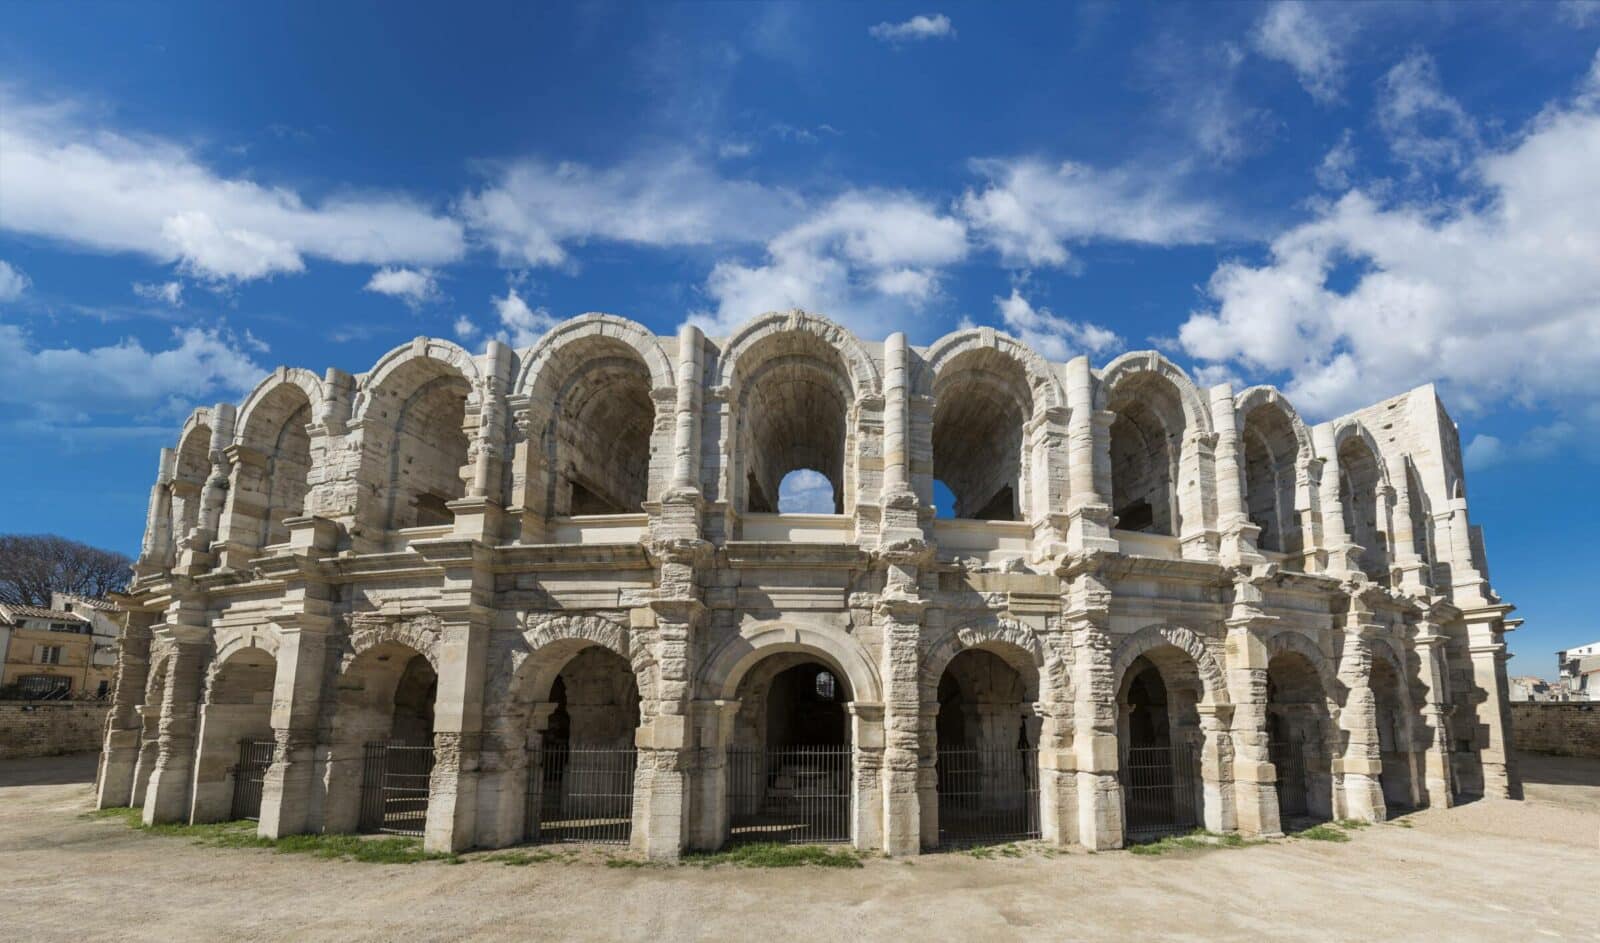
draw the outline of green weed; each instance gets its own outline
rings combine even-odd
[[[779,868],[805,866],[844,868],[862,868],[861,859],[853,849],[811,845],[792,845],[776,843],[751,843],[736,845],[718,852],[693,854],[684,857],[683,863],[708,867],[721,864],[758,868]]]

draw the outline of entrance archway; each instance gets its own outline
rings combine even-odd
[[[1403,689],[1404,680],[1393,661],[1379,654],[1372,661],[1371,684],[1375,702],[1375,716],[1382,767],[1380,781],[1385,805],[1390,815],[1415,808],[1417,804],[1414,742],[1409,713],[1409,701]]]
[[[938,711],[935,722],[938,837],[940,847],[962,847],[1040,838],[1038,758],[1038,721],[1031,706],[1037,695],[1037,677],[1026,677],[997,653],[982,649],[967,649],[951,659],[940,678],[937,691]]]
[[[209,684],[206,703],[200,709],[191,821],[196,823],[259,817],[262,786],[266,769],[270,765],[274,747],[271,712],[277,665],[272,653],[256,647],[241,647],[225,657]]]
[[[1292,650],[1276,653],[1268,663],[1268,725],[1269,755],[1276,771],[1276,787],[1281,827],[1286,831],[1294,831],[1316,823],[1330,820],[1334,817],[1331,737],[1335,734],[1327,696],[1317,670],[1306,656]]]
[[[419,836],[424,832],[433,762],[433,724],[438,675],[427,657],[403,643],[385,640],[359,653],[341,675],[330,738],[328,793],[323,827],[328,832],[376,831]]]
[[[1204,804],[1200,757],[1205,742],[1197,708],[1202,695],[1193,662],[1175,646],[1163,646],[1136,657],[1123,675],[1118,695],[1119,715],[1120,766],[1126,841],[1133,843],[1190,831],[1202,825]]]
[[[750,669],[737,685],[739,708],[734,719],[727,759],[727,800],[730,841],[842,843],[851,841],[851,787],[853,768],[850,705],[853,696],[844,673],[811,653],[790,651],[767,656]]]
[[[637,768],[636,732],[641,721],[641,696],[631,664],[621,656],[598,645],[587,645],[568,658],[546,656],[550,668],[560,666],[532,713],[528,735],[529,756],[525,816],[525,838],[531,842],[631,843]]]

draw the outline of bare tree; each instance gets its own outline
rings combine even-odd
[[[48,607],[52,592],[63,592],[98,598],[126,587],[130,576],[131,559],[123,554],[94,547],[54,535],[0,535],[0,602]]]

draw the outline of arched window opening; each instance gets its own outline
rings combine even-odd
[[[596,357],[576,368],[561,388],[545,440],[546,460],[557,472],[552,481],[552,506],[557,515],[606,515],[639,513],[648,497],[652,435],[655,413],[646,366],[631,354]]]
[[[273,758],[274,744],[271,711],[277,664],[270,653],[251,646],[234,651],[218,668],[208,688],[206,702],[201,709],[197,743],[192,810],[195,823],[258,818],[265,773]]]
[[[940,847],[963,847],[1036,838],[1040,835],[1037,743],[1038,727],[1032,712],[1029,684],[1018,670],[994,652],[971,648],[953,657],[938,684],[937,746],[938,830]]]
[[[258,453],[264,461],[259,482],[241,480],[247,493],[230,495],[235,511],[257,547],[283,543],[289,539],[286,520],[303,515],[309,487],[311,464],[310,439],[307,428],[312,419],[310,401],[304,391],[294,383],[280,383],[251,409],[241,436],[242,444]]]
[[[1023,519],[1020,501],[1027,459],[1024,426],[1032,413],[1033,401],[1025,370],[1014,358],[994,349],[982,348],[964,353],[942,368],[935,381],[932,444],[935,477],[947,486],[953,497],[952,517],[1007,521]]]
[[[1292,651],[1275,654],[1268,663],[1268,714],[1269,758],[1274,765],[1281,826],[1286,831],[1294,831],[1333,818],[1333,791],[1331,738],[1334,734],[1327,697],[1315,668],[1306,657]]]
[[[212,431],[204,425],[195,425],[181,442],[177,456],[171,493],[172,537],[175,550],[183,546],[190,532],[201,523],[200,515],[205,487],[211,473],[210,446]]]
[[[1433,548],[1433,524],[1427,493],[1414,466],[1408,460],[1405,465],[1408,488],[1414,551],[1419,559],[1431,567],[1436,558]]]
[[[525,835],[531,841],[627,844],[631,835],[634,787],[637,768],[636,733],[641,721],[641,702],[637,681],[629,663],[615,652],[589,645],[564,664],[551,686],[549,698],[553,705],[542,729],[531,731],[529,740],[535,747],[529,761]]]
[[[1381,760],[1381,787],[1385,803],[1391,813],[1412,809],[1415,804],[1413,792],[1414,756],[1411,728],[1402,687],[1405,681],[1388,658],[1374,657],[1372,661],[1371,685],[1375,701],[1377,734]]]
[[[839,514],[842,509],[842,498],[831,481],[822,473],[813,469],[798,469],[787,474],[780,483],[776,512],[787,514]]]
[[[1119,698],[1120,774],[1128,842],[1141,842],[1194,829],[1202,823],[1202,778],[1200,760],[1205,740],[1197,708],[1201,696],[1197,668],[1187,654],[1174,646],[1162,646],[1134,660],[1123,676]]]
[[[817,336],[801,331],[780,339],[787,353],[767,357],[746,374],[741,373],[737,445],[744,510],[754,513],[780,512],[782,484],[791,471],[808,470],[825,478],[833,491],[831,513],[846,514],[850,504],[846,490],[846,466],[853,395],[848,374],[838,353]]]
[[[1368,444],[1358,436],[1350,436],[1338,448],[1340,483],[1339,495],[1344,518],[1351,540],[1362,548],[1359,564],[1362,571],[1375,582],[1387,583],[1389,576],[1389,552],[1379,459]]]
[[[738,684],[740,711],[736,714],[726,765],[730,841],[845,842],[851,839],[850,811],[853,761],[848,685],[837,671],[803,652],[774,653],[755,665]]]
[[[1110,453],[1112,469],[1112,497],[1117,529],[1171,536],[1177,533],[1178,514],[1174,484],[1181,440],[1181,427],[1170,430],[1157,413],[1144,403],[1133,401],[1118,409],[1110,430]]]
[[[1263,550],[1289,554],[1299,553],[1304,547],[1295,501],[1299,443],[1289,416],[1282,409],[1262,404],[1245,417],[1240,433],[1243,444],[1245,498],[1248,517],[1259,529],[1258,546]]]
[[[469,442],[464,428],[466,402],[470,389],[464,378],[452,373],[429,379],[405,400],[398,410],[390,466],[390,502],[389,525],[390,529],[447,524],[454,520],[448,504],[465,496],[464,468],[468,461]]]
[[[324,810],[324,829],[330,832],[362,831],[420,835],[425,824],[430,795],[437,675],[431,663],[420,653],[399,642],[382,642],[356,656],[340,678],[334,714],[327,799]]]

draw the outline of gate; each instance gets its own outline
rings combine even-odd
[[[1308,768],[1304,743],[1298,737],[1283,741],[1271,742],[1269,746],[1269,758],[1276,770],[1276,791],[1281,820],[1286,827],[1292,819],[1305,819],[1310,817]]]
[[[537,765],[529,768],[526,801],[526,838],[532,842],[553,843],[574,842],[627,845],[630,841],[638,750],[631,748],[572,747],[565,743],[545,744],[536,756]]]
[[[245,739],[240,741],[238,762],[232,770],[234,781],[231,811],[231,820],[259,819],[265,774],[273,759],[275,744],[273,740],[255,740]]]
[[[849,745],[776,749],[730,748],[727,758],[727,779],[731,841],[767,841],[789,843],[848,843],[851,838],[850,808],[853,751]]]
[[[1199,791],[1200,779],[1193,749],[1184,743],[1169,746],[1128,748],[1124,750],[1120,774],[1124,804],[1127,842],[1138,842],[1191,831],[1199,826]]]
[[[1038,753],[1036,749],[983,750],[959,748],[939,749],[937,755],[939,847],[964,847],[1040,838],[1039,815]]]
[[[430,745],[374,742],[365,745],[362,797],[359,827],[361,831],[420,836],[424,834],[435,748]]]

